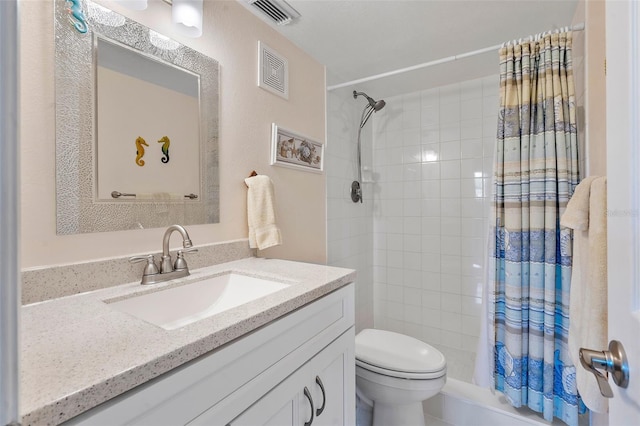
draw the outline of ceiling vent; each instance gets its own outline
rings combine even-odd
[[[258,85],[262,88],[288,100],[288,60],[259,40],[258,44],[259,68]]]
[[[266,16],[269,20],[274,22],[278,25],[286,25],[290,23],[301,16],[296,10],[283,0],[246,0],[251,7],[255,10]]]

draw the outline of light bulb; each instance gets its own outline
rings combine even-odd
[[[202,35],[203,17],[203,0],[173,0],[172,5],[172,21],[176,26],[178,31],[190,37],[199,37]]]

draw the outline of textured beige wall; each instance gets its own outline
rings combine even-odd
[[[218,60],[221,66],[220,139],[220,188],[221,220],[219,224],[188,226],[194,245],[246,238],[246,188],[243,180],[252,170],[271,176],[275,184],[278,222],[282,231],[284,245],[260,253],[265,256],[322,263],[326,262],[326,214],[325,175],[269,166],[271,122],[319,141],[325,141],[325,68],[234,1],[206,1],[203,36],[195,40],[173,33],[169,6],[160,1],[150,1],[148,9],[140,12],[128,11],[112,1],[101,0],[101,3]],[[30,267],[84,261],[106,257],[160,251],[163,229],[155,229],[61,236],[55,234],[55,131],[53,2],[49,0],[21,0],[21,9],[21,190],[22,204],[21,245],[22,267]],[[290,73],[290,97],[288,102],[257,87],[257,40],[261,40],[288,58]]]
[[[586,88],[585,93],[586,123],[589,175],[606,175],[606,107],[605,103],[606,95],[605,68],[606,51],[605,44],[605,0],[587,0],[585,4],[585,52],[585,74]]]

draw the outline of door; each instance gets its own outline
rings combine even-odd
[[[634,0],[606,0],[606,37],[607,75],[606,80],[607,100],[607,149],[608,201],[607,211],[608,237],[608,329],[609,339],[619,340],[624,346],[629,363],[630,374],[628,388],[624,389],[614,385],[613,380],[609,380],[615,396],[609,402],[609,422],[610,426],[640,425],[640,111],[640,32],[640,6]],[[607,348],[593,348],[600,351]]]

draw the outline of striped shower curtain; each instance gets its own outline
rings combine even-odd
[[[576,391],[575,370],[568,353],[567,336],[569,325],[569,292],[572,262],[571,255],[572,242],[570,231],[559,226],[560,218],[579,181],[575,94],[572,71],[571,32],[542,35],[535,40],[503,47],[500,51],[500,106],[494,170],[494,245],[490,254],[491,281],[488,291],[494,302],[491,310],[494,329],[492,337],[494,386],[516,407],[527,406],[543,415],[548,422],[556,416],[571,426],[577,425],[579,413],[585,410]]]

